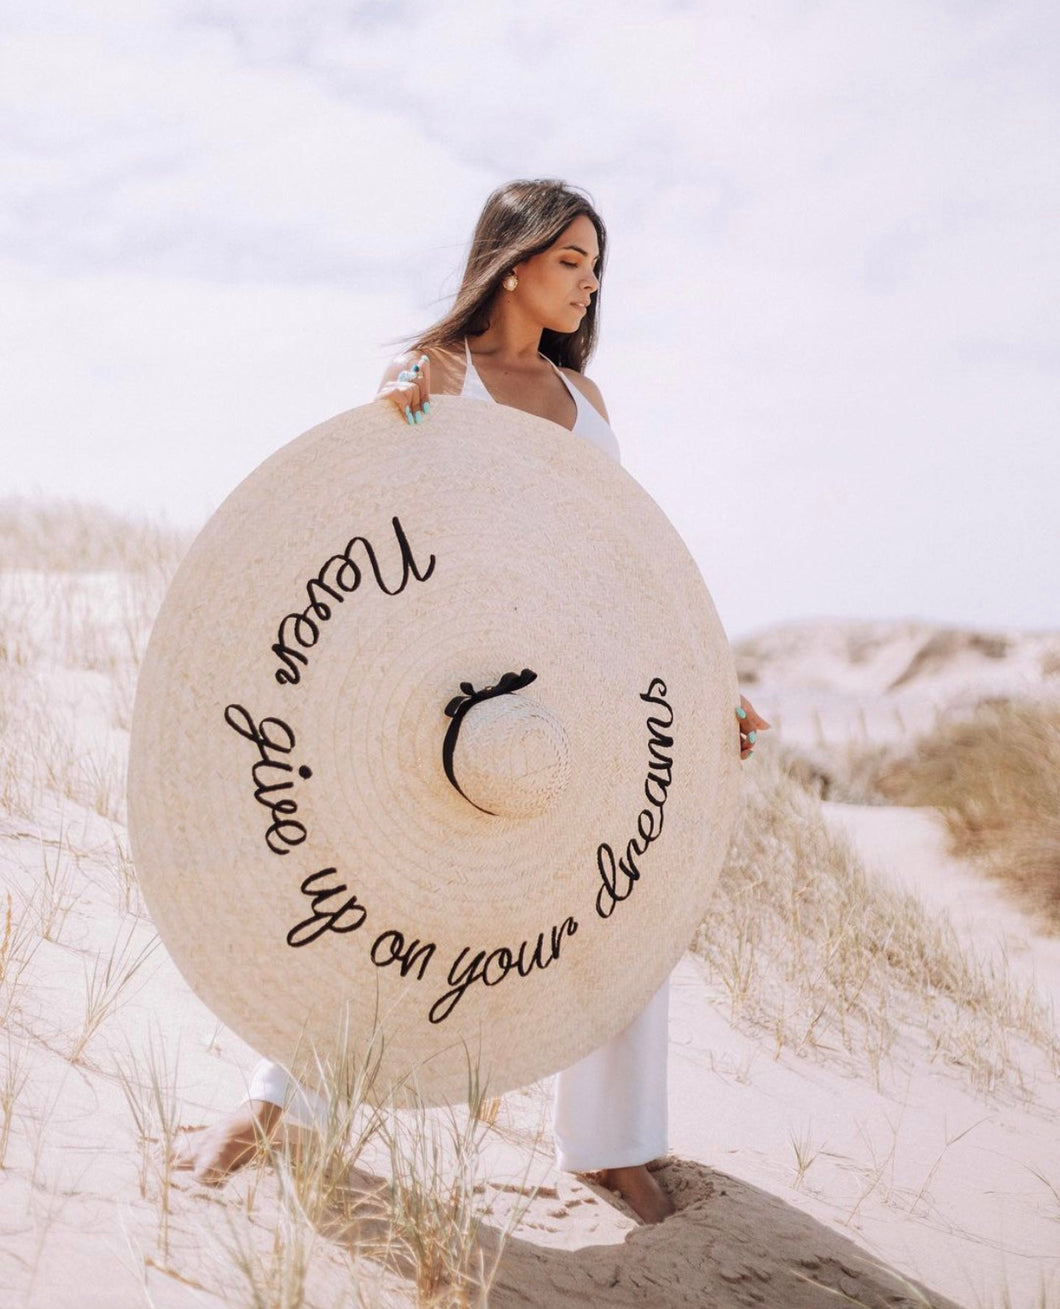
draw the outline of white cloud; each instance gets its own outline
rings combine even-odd
[[[371,394],[383,340],[427,322],[439,309],[484,194],[509,176],[563,175],[594,192],[613,235],[596,376],[605,389],[631,467],[682,526],[733,628],[807,612],[918,613],[986,622],[1056,622],[1036,575],[1060,562],[1050,490],[1060,479],[1060,453],[1053,438],[1060,380],[1055,213],[1060,210],[1058,12],[1044,3],[755,4],[471,3],[461,5],[212,3],[94,5],[91,18],[46,0],[8,19],[0,66],[10,103],[0,133],[2,180],[10,200],[0,234],[7,275],[5,337],[17,363],[7,405],[16,456],[4,469],[9,487],[81,488],[114,502],[195,517],[271,447],[327,413]]]

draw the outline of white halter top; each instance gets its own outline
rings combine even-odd
[[[577,413],[572,433],[590,440],[617,462],[621,462],[620,450],[616,436],[608,423],[594,406],[578,389],[569,382],[562,371],[553,364],[553,367],[575,401]],[[466,370],[460,396],[494,402],[474,366],[468,342],[465,337]]]

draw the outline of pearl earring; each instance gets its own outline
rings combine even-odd
[[[513,271],[503,279],[502,284],[503,288],[510,292],[514,291],[518,285],[518,277]]]

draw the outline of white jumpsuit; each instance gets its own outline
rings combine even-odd
[[[556,1077],[553,1126],[559,1168],[577,1172],[640,1165],[666,1153],[667,1145],[668,985],[666,981],[638,1017],[624,1030]],[[321,1098],[300,1088],[280,1066],[263,1060],[253,1072],[246,1099],[262,1100],[282,1106],[305,1122],[321,1116]],[[608,423],[574,385],[556,369],[576,404],[577,414],[572,434],[591,440],[615,460],[620,461],[618,442]],[[461,396],[493,402],[473,365],[470,351],[465,344],[466,370]]]

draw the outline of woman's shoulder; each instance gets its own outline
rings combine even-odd
[[[601,392],[597,384],[585,375],[573,369],[565,367],[561,369],[565,378],[581,392],[606,421],[610,421],[606,406]]]

